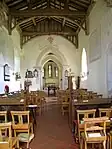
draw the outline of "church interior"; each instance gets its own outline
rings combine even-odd
[[[0,0],[0,149],[92,149],[112,149],[112,40],[112,0]]]

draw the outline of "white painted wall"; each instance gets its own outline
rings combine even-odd
[[[108,96],[107,87],[107,53],[108,46],[112,41],[111,42],[112,36],[112,9],[108,7],[107,6],[105,1],[103,0],[98,0],[95,6],[91,12],[90,17],[89,15],[90,29],[90,34],[89,36],[85,36],[84,31],[81,30],[80,34],[79,35],[80,47],[79,45],[80,53],[83,48],[86,48],[88,57],[88,69],[89,71],[88,80],[85,82],[83,87],[87,86],[88,89],[91,90],[101,93],[103,93],[104,97]],[[90,62],[90,38],[92,37],[92,33],[96,30],[97,30],[99,35],[101,44],[99,44],[100,46],[101,47],[97,50],[101,50],[99,59],[95,60],[97,61]],[[99,54],[99,51],[97,51],[96,54]],[[98,49],[97,48],[94,47],[94,50]]]
[[[108,55],[108,51],[111,53],[112,46],[110,46],[112,42],[111,40],[112,38],[112,8],[110,8],[106,6],[106,2],[103,0],[97,0],[96,4],[91,13],[89,17],[90,27],[90,35],[86,36],[83,30],[80,31],[79,36],[79,49],[76,49],[74,45],[73,45],[68,41],[64,38],[60,36],[51,36],[54,38],[53,45],[54,46],[49,47],[48,36],[43,36],[34,38],[25,45],[24,46],[23,50],[24,56],[21,57],[21,64],[19,54],[20,50],[20,41],[18,31],[14,30],[11,36],[8,35],[7,30],[2,27],[1,29],[0,27],[0,73],[0,93],[4,92],[4,88],[5,84],[9,84],[10,88],[11,91],[18,90],[20,86],[20,82],[16,82],[14,76],[11,77],[11,81],[9,82],[4,82],[3,79],[3,66],[6,62],[10,65],[12,72],[15,71],[20,71],[20,66],[21,68],[21,75],[22,77],[21,82],[24,83],[24,80],[26,69],[33,70],[34,65],[37,69],[39,66],[39,76],[38,80],[32,80],[33,82],[32,90],[41,88],[40,87],[42,82],[41,78],[42,78],[41,74],[42,70],[41,68],[45,61],[46,59],[46,62],[49,58],[50,57],[46,56],[48,52],[53,52],[56,56],[53,58],[57,61],[62,64],[63,70],[66,70],[64,66],[68,66],[66,68],[70,67],[73,73],[77,76],[80,74],[81,70],[81,57],[82,49],[85,48],[87,52],[88,60],[87,58],[88,64],[88,69],[89,73],[87,81],[83,82],[82,83],[82,87],[85,87],[89,89],[103,94],[105,97],[108,96],[108,90],[110,90],[112,85],[112,80],[110,76],[106,73],[112,74],[112,71],[110,65],[111,58]],[[94,50],[99,49],[97,50],[101,50],[101,52],[96,51],[96,57],[98,53],[100,57],[97,60],[90,62],[90,52],[91,54],[90,47],[90,39],[92,42],[92,36],[95,31],[96,29],[98,32],[97,37],[100,37],[98,44],[101,47],[94,46]],[[64,79],[64,75],[63,73],[63,77]]]
[[[19,41],[19,35],[17,31],[15,29],[10,37],[10,35],[8,35],[7,29],[5,27],[1,26],[0,29],[0,93],[4,93],[4,87],[5,85],[9,85],[10,92],[11,91],[16,91],[20,89],[20,81],[15,81],[15,75],[14,77],[13,72],[21,71],[20,70],[20,65],[19,50],[20,50],[19,45],[20,45],[19,43],[20,39]],[[3,66],[4,64],[8,64],[10,67],[10,71],[11,69],[10,74],[11,76],[10,81],[4,81],[4,75]]]
[[[79,66],[80,61],[79,56],[80,55],[78,50],[76,50],[75,46],[67,40],[64,38],[60,36],[52,36],[54,40],[53,41],[52,45],[49,43],[48,38],[50,36],[41,36],[33,39],[26,44],[25,44],[23,48],[24,52],[24,58],[22,58],[21,64],[22,80],[24,80],[24,75],[26,71],[26,69],[33,70],[33,67],[38,67],[42,69],[42,67],[47,60],[51,59],[58,62],[59,63],[64,67],[66,65],[71,68],[72,71],[76,76],[79,75],[80,69],[80,64]],[[51,58],[52,57],[46,55],[50,52],[51,52],[55,54],[55,56]],[[35,89],[38,88],[39,88],[40,83],[38,80],[38,84],[35,84]],[[42,81],[41,82],[42,84]],[[34,87],[33,88],[34,90]]]

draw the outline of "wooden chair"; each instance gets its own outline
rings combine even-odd
[[[111,117],[112,113],[112,108],[99,108],[99,116],[101,117],[108,116],[106,117]]]
[[[33,127],[32,123],[29,122],[29,111],[11,111],[12,121],[12,127],[14,131],[14,135],[17,136],[18,136],[20,142],[26,142],[27,144],[27,148],[29,148],[29,144],[32,139],[34,138]]]
[[[0,123],[0,149],[14,149],[12,148],[17,147],[19,149],[19,141],[17,137],[12,137],[11,124],[12,123]],[[7,131],[7,135],[5,134],[4,136],[4,129],[6,133]]]
[[[112,115],[112,108],[99,108],[99,117],[104,117],[105,116],[110,118]],[[106,125],[106,129],[110,129],[110,122],[107,122]],[[101,123],[101,125],[102,125],[102,124]]]
[[[80,141],[81,132],[85,131],[84,130],[84,123],[83,118],[91,118],[89,117],[94,118],[95,118],[96,109],[93,109],[89,110],[77,110],[77,127],[78,131],[79,143]]]
[[[7,121],[7,111],[0,111],[0,123],[4,123],[2,122],[6,123]]]
[[[61,106],[62,114],[63,115],[67,112],[68,114],[69,110],[69,100],[68,96],[67,97],[66,95],[61,97],[62,99],[62,106],[61,104],[62,108]]]
[[[103,148],[106,149],[106,138],[107,140],[106,131],[106,121],[110,118],[106,117],[99,117],[97,118],[86,118],[82,119],[84,120],[84,146],[85,148],[83,149],[87,149],[87,144],[89,143],[94,144],[98,143],[101,144],[101,143],[103,144]],[[81,149],[82,149],[83,143],[81,143]],[[103,123],[103,125],[101,128],[100,124]]]

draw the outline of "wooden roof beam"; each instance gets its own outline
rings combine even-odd
[[[15,0],[17,1],[13,1],[7,5],[10,7],[14,7],[13,6],[18,4],[24,0]]]
[[[70,19],[66,17],[65,16],[65,20],[66,20],[72,23],[73,24],[74,24],[81,28],[85,31],[85,28],[77,22]],[[59,17],[54,17],[57,18]]]
[[[39,9],[41,10],[37,9],[39,10],[29,10],[31,11],[25,10],[21,11],[11,10],[10,12],[12,16],[17,17],[21,17],[22,16],[27,17],[42,16],[73,16],[82,17],[86,16],[86,12],[82,11],[72,11],[68,10],[64,11],[66,10],[62,10],[48,9],[43,9],[45,10]]]
[[[64,5],[64,9],[67,10],[69,9],[68,3],[69,5],[69,0],[66,0]]]
[[[66,24],[64,25],[68,27],[76,30],[76,28],[75,27],[70,25],[66,23]],[[58,19],[54,17],[52,19],[62,24],[62,23],[63,22]]]
[[[27,0],[28,6],[28,10],[31,10],[32,9],[32,5],[31,0]]]
[[[65,18],[64,16],[62,26],[64,27],[66,19]]]
[[[35,18],[32,18],[32,20],[35,27],[36,25],[36,23]]]
[[[50,8],[50,0],[47,0],[47,8]]]
[[[89,6],[87,12],[88,17],[90,13],[96,3],[94,0],[91,0],[91,4]]]
[[[77,34],[74,32],[55,32],[51,31],[47,32],[43,32],[29,31],[23,31],[22,34],[23,36],[27,36],[40,35],[47,35],[51,34],[58,35],[71,35],[75,36]]]
[[[4,0],[1,2],[0,3],[0,9],[2,9],[8,14],[9,13],[9,9],[4,1]]]

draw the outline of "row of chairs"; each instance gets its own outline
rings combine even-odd
[[[17,147],[19,147],[19,143],[17,142],[26,142],[27,144],[27,148],[29,148],[30,141],[34,138],[33,124],[31,123],[30,122],[29,111],[11,111],[10,114],[11,112],[12,121],[10,122],[7,121],[7,116],[8,118],[7,111],[0,111],[0,115],[1,119],[0,124],[0,149],[7,149],[12,149],[15,144],[17,144]],[[10,140],[12,143],[12,145],[11,146],[10,145]],[[7,129],[10,132],[8,133],[7,134]],[[13,138],[12,136],[12,131],[14,136]],[[13,145],[13,141],[14,139],[15,141],[15,142]],[[6,145],[5,148],[4,145],[5,145]],[[7,140],[5,139],[8,138]],[[5,144],[4,143],[5,140]],[[6,146],[8,147],[7,148],[6,147]],[[10,147],[9,146],[8,148],[9,145]]]
[[[90,100],[96,98],[101,98],[104,96],[102,94],[98,94],[98,93],[91,91],[86,90],[88,89],[76,89],[78,90],[73,90],[72,95],[74,99],[86,99]]]
[[[93,123],[93,119],[94,121],[96,117],[96,109],[93,109],[89,110],[77,110],[77,120],[74,120],[75,128],[75,135],[76,137],[78,132],[78,139],[80,143],[81,139],[81,135],[83,131],[84,132],[86,131],[85,128],[86,128],[84,124],[84,119],[88,119],[91,118],[91,121],[88,123]],[[102,120],[102,117],[108,117],[109,120],[112,115],[112,108],[107,108],[109,109],[105,108],[100,108],[98,109],[99,111],[99,115],[97,119]],[[106,119],[106,130],[110,130],[110,120],[109,123]]]
[[[91,91],[87,91],[87,89],[76,89],[78,90],[73,90],[72,93],[72,97],[73,99],[82,100],[91,100],[97,98],[102,98],[102,95],[95,93]],[[70,91],[68,90],[58,90],[57,95],[58,99],[58,103],[62,105],[61,106],[62,115],[64,115],[64,114],[69,112],[69,99],[71,98],[70,95]]]
[[[69,112],[69,107],[70,95],[70,91],[68,90],[58,90],[57,95],[58,99],[58,103],[61,104],[61,112],[63,116],[64,114]]]
[[[43,93],[45,92],[30,91],[32,92],[27,93],[26,97],[25,95],[26,102],[26,106],[31,105],[29,104],[36,105],[37,105],[38,108],[36,109],[39,111],[37,111],[41,116],[42,112],[42,109],[44,109],[46,105],[46,99],[45,101],[46,94]]]

